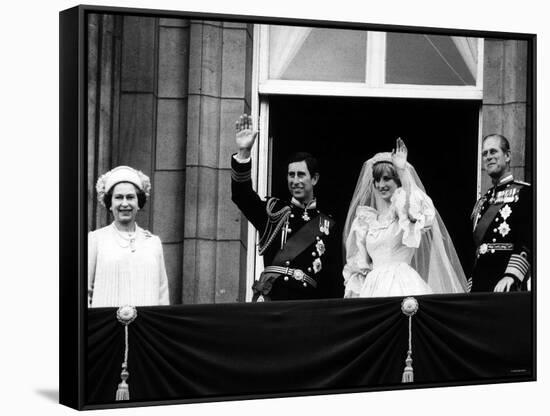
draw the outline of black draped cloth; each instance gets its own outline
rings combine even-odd
[[[165,400],[192,401],[235,397],[304,394],[321,391],[335,392],[400,387],[408,345],[408,319],[400,310],[402,298],[273,302],[269,303],[139,307],[137,319],[129,325],[129,391],[132,402]],[[533,313],[531,292],[520,293],[418,296],[419,310],[412,320],[412,341],[414,376],[413,386],[499,381],[518,381],[534,379]],[[124,328],[116,319],[116,308],[88,309],[87,378],[87,405],[113,403],[124,355]]]

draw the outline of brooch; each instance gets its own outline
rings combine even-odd
[[[503,219],[505,220],[511,215],[512,211],[512,210],[509,205],[505,205],[504,207],[499,210],[501,211],[499,211]]]
[[[320,259],[318,258],[317,257],[313,263],[313,267],[314,273],[318,273],[322,268],[322,263]]]
[[[479,253],[481,254],[485,254],[488,250],[488,248],[487,244],[483,243],[485,244],[480,245],[479,249]]]
[[[325,253],[326,249],[324,242],[320,239],[319,239],[316,244],[316,249],[319,255],[320,256],[321,256]]]
[[[502,237],[505,237],[510,231],[511,230],[509,225],[504,221],[504,222],[499,225],[498,230]]]

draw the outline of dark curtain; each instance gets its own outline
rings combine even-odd
[[[138,308],[138,317],[129,327],[129,385],[131,401],[214,399],[218,397],[302,393],[324,390],[336,391],[400,386],[408,342],[408,319],[400,310],[402,298],[332,300],[305,302],[282,302],[251,304],[227,304]],[[412,322],[413,363],[415,380],[412,386],[440,383],[454,384],[475,382],[528,380],[534,377],[532,300],[530,292],[501,294],[439,295],[417,297],[420,307]],[[116,308],[88,309],[87,386],[88,404],[113,403],[124,353],[124,328],[116,319]]]

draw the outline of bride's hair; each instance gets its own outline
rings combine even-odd
[[[402,187],[401,181],[397,172],[392,162],[378,162],[373,165],[373,178],[374,182],[378,182],[385,175],[394,180],[399,187]]]

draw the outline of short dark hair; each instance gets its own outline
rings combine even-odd
[[[498,138],[500,141],[500,147],[503,152],[506,153],[510,152],[510,144],[508,139],[504,136],[500,134],[489,134],[484,137],[483,136],[482,143],[483,143],[489,138],[494,137]]]
[[[373,181],[378,182],[385,175],[386,175],[395,181],[398,186],[402,186],[399,176],[395,167],[392,162],[379,162],[374,164],[373,169]]]
[[[136,190],[137,197],[138,201],[138,206],[141,210],[144,207],[147,199],[145,192],[136,187],[134,184],[132,184]],[[116,184],[111,187],[111,189],[104,195],[103,200],[104,204],[108,211],[109,210],[110,210],[112,202],[113,190],[115,188]]]
[[[320,166],[318,160],[314,156],[309,153],[305,152],[297,152],[290,155],[287,160],[286,168],[288,169],[288,165],[292,163],[298,162],[305,161],[306,165],[311,176],[312,177],[320,173]]]

